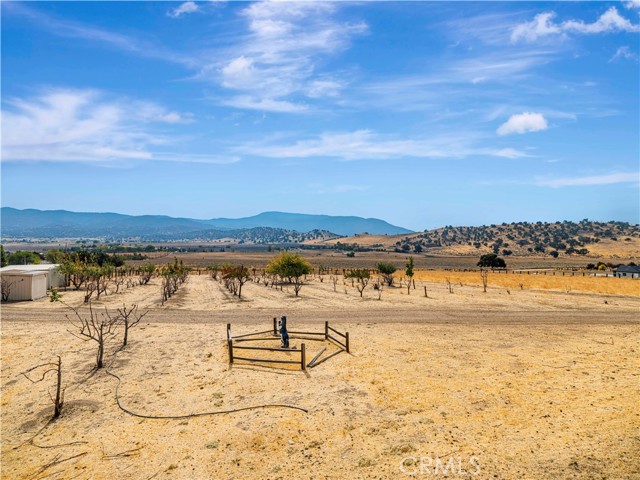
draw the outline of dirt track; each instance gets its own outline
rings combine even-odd
[[[322,323],[326,320],[341,323],[400,323],[492,325],[585,325],[596,324],[611,325],[640,324],[640,312],[614,310],[609,312],[605,309],[598,311],[545,311],[541,312],[523,311],[468,311],[400,309],[388,311],[373,308],[353,311],[337,310],[312,311],[308,310],[289,310],[285,312],[292,321],[307,323]],[[154,323],[185,323],[204,324],[217,323],[224,324],[229,322],[252,324],[266,324],[275,316],[279,316],[282,312],[272,309],[233,310],[221,312],[191,311],[186,312],[167,309],[151,309],[145,320]],[[22,309],[14,309],[6,305],[1,312],[3,322],[66,322],[65,311],[33,308],[26,312]]]

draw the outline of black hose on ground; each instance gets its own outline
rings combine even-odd
[[[121,350],[119,348],[114,354],[109,365],[104,372],[118,380],[116,387],[115,398],[118,407],[124,412],[135,417],[147,419],[181,419],[213,415],[229,414],[243,411],[267,408],[283,408],[297,410],[308,413],[308,410],[297,406],[282,404],[267,404],[243,407],[227,410],[214,411],[175,416],[149,415],[139,414],[128,409],[121,404],[119,396],[119,388],[122,380],[119,376],[109,371],[109,369],[116,358],[116,354]]]

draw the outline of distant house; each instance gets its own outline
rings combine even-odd
[[[640,266],[625,266],[623,265],[615,269],[614,273],[615,277],[620,278],[640,278]]]

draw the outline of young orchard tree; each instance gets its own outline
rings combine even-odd
[[[75,290],[79,290],[82,286],[86,280],[85,269],[85,265],[79,262],[67,259],[58,266],[57,271],[61,274],[65,276],[66,280],[65,285],[72,284]]]
[[[138,280],[139,285],[145,285],[149,283],[155,272],[155,266],[152,264],[144,264],[140,269]]]
[[[12,287],[15,282],[8,279],[9,278],[1,277],[0,280],[0,293],[1,301],[4,302],[8,301],[11,291]]]
[[[97,343],[96,362],[96,369],[103,368],[103,360],[105,345],[106,341],[114,336],[119,320],[119,316],[112,317],[105,306],[105,312],[99,314],[93,310],[91,303],[89,303],[89,315],[82,314],[76,309],[71,307],[74,313],[72,317],[66,315],[67,319],[77,331],[77,333],[69,330],[71,334],[84,341],[93,341]]]
[[[391,263],[379,262],[376,267],[380,274],[381,274],[386,285],[390,287],[393,286],[394,279],[393,274],[397,271],[397,267]]]
[[[376,281],[376,282],[373,287],[378,293],[378,300],[381,300],[381,297],[383,289],[385,284],[384,282]]]
[[[266,267],[266,273],[279,276],[282,280],[287,279],[289,283],[293,285],[294,291],[297,298],[304,283],[305,276],[313,272],[313,268],[311,264],[301,256],[282,251],[278,256],[272,259]]]
[[[248,269],[242,265],[240,266],[234,266],[225,263],[220,270],[222,280],[226,288],[234,295],[237,295],[240,299],[242,287],[246,282],[250,280],[250,273]]]
[[[23,376],[33,383],[43,382],[48,373],[56,373],[56,390],[55,399],[49,392],[49,395],[54,406],[54,412],[52,418],[55,419],[59,417],[61,413],[64,401],[64,395],[65,389],[62,388],[62,366],[61,357],[57,355],[58,361],[56,362],[50,362],[41,364],[33,367],[22,373]],[[32,379],[28,374],[40,369],[45,369],[42,373],[41,377],[37,380]]]
[[[251,278],[249,269],[242,265],[233,269],[232,274],[234,280],[237,284],[237,294],[238,298],[241,298],[241,293],[243,285]]]
[[[336,288],[338,281],[338,276],[336,275],[332,275],[330,278],[333,285],[334,292],[336,292]]]
[[[345,278],[349,278],[353,280],[357,281],[356,287],[362,298],[363,292],[370,280],[370,271],[367,269],[352,269],[346,273]]]
[[[483,292],[485,293],[487,292],[487,288],[489,275],[489,271],[484,269],[481,269],[480,274],[482,282],[483,288]]]
[[[410,256],[405,266],[405,274],[408,278],[407,287],[408,296],[410,293],[410,289],[412,281],[414,274],[414,261],[412,256]]]
[[[178,290],[179,286],[187,281],[190,268],[184,266],[182,261],[178,262],[177,258],[174,258],[174,262],[162,268],[160,274],[162,278],[161,290],[162,296],[162,305]]]
[[[142,319],[148,312],[148,310],[143,312],[138,312],[138,305],[135,304],[128,308],[124,304],[122,308],[118,308],[117,310],[120,322],[124,325],[124,330],[123,347],[127,345],[129,329],[134,327],[139,324]]]
[[[210,273],[211,277],[213,280],[217,280],[218,278],[218,273],[221,269],[221,268],[219,265],[215,264],[209,266],[208,265],[207,269]]]

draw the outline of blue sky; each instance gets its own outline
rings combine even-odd
[[[319,2],[2,2],[2,206],[165,215],[201,218],[250,216],[267,210],[376,217],[416,230],[447,225],[476,225],[517,221],[601,219],[640,222],[640,139],[639,108],[640,2]]]

